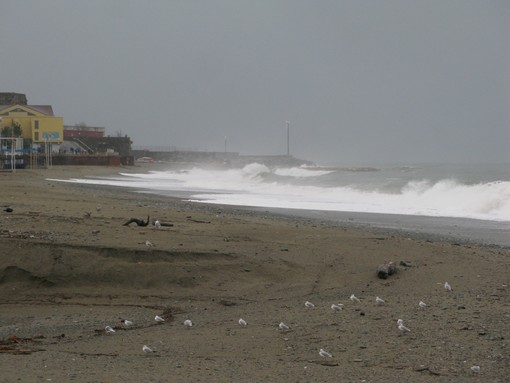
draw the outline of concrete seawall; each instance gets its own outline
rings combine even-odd
[[[213,164],[237,166],[243,166],[255,162],[271,166],[299,166],[305,164],[310,165],[314,164],[311,161],[299,159],[292,156],[282,155],[241,155],[235,152],[211,152],[189,151],[160,151],[138,150],[133,150],[132,153],[135,159],[146,157],[152,158],[156,161],[175,163],[184,163]]]

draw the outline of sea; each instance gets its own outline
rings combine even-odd
[[[257,210],[266,210],[292,216],[298,216],[384,230],[393,230],[419,236],[442,237],[457,241],[505,247],[510,247],[510,164],[444,164],[365,166],[320,165],[284,166],[270,166],[259,163],[252,163],[240,167],[197,165],[193,166],[182,166],[158,164],[157,170],[123,173],[110,177],[88,177],[81,179],[58,180],[68,182],[129,188],[136,192],[151,193],[173,197],[204,204],[231,205]]]

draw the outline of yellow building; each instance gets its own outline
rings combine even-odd
[[[0,105],[0,129],[8,126],[19,125],[22,130],[22,138],[31,140],[33,144],[44,143],[53,143],[60,144],[63,140],[63,127],[64,123],[63,118],[54,116],[52,107],[48,105],[29,105],[16,104],[12,105]]]

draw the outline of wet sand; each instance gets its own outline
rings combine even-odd
[[[394,232],[368,231],[353,227],[230,207],[197,205],[170,198],[110,188],[46,181],[47,178],[66,178],[116,173],[116,168],[56,167],[49,170],[27,170],[0,174],[0,334],[1,382],[231,382],[507,382],[510,371],[510,299],[509,295],[510,255],[507,249],[411,238]],[[399,266],[398,273],[385,280],[376,278],[376,267],[385,261],[406,262],[409,266]],[[161,228],[122,226],[131,218],[148,219],[174,225]],[[401,334],[395,322],[401,317],[412,332]],[[343,303],[344,310],[336,312],[329,307],[334,303]],[[319,357],[321,347],[332,354],[332,358]],[[286,332],[277,328],[281,320],[291,327]],[[131,319],[135,325],[126,328],[120,320]],[[144,354],[142,345],[149,345],[155,352]],[[162,315],[166,321],[158,325],[153,316]],[[360,298],[360,304],[349,301],[351,293]],[[189,318],[195,325],[188,329],[182,323]],[[376,295],[387,301],[382,306],[375,303]],[[449,281],[454,291],[445,291],[444,281]],[[103,328],[108,325],[117,331],[108,335]],[[245,328],[238,324],[239,317],[249,322]],[[314,302],[315,308],[305,308],[304,301]],[[470,366],[480,365],[480,373],[472,372]],[[418,301],[425,301],[428,306],[420,309]],[[10,213],[3,211],[8,205],[14,210]],[[135,168],[120,171],[141,171]]]

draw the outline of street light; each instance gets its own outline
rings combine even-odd
[[[290,121],[286,121],[287,131],[287,156],[290,156]]]

